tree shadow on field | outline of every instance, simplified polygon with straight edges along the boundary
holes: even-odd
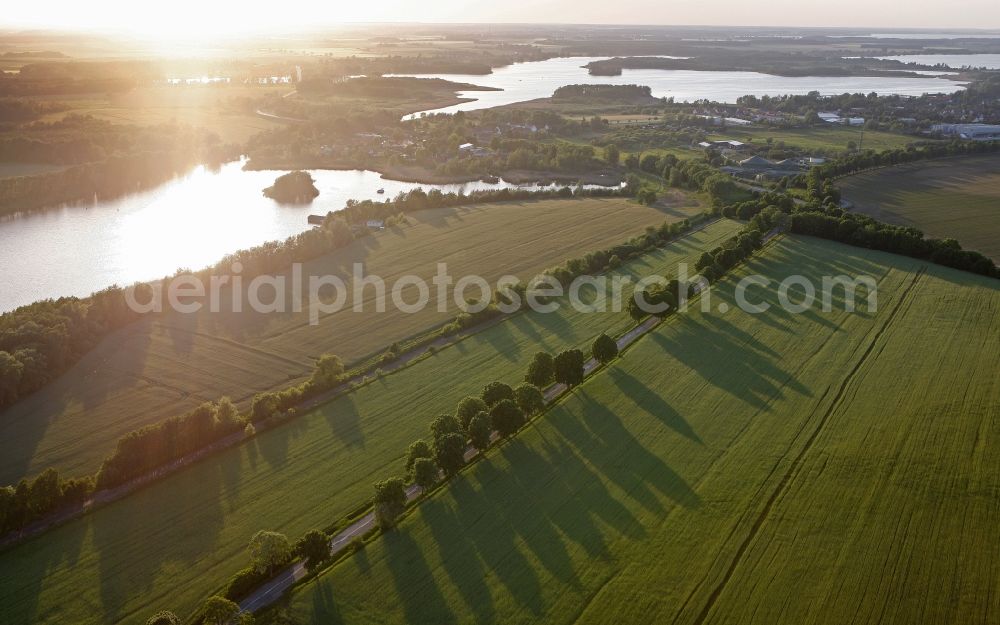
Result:
[[[0,412],[0,484],[14,484],[23,477],[30,477],[52,464],[64,472],[79,474],[95,471],[102,455],[115,444],[107,439],[109,430],[122,435],[143,425],[174,415],[179,405],[187,407],[191,404],[187,397],[171,389],[150,389],[152,383],[142,376],[149,357],[154,327],[150,320],[142,320],[110,334],[64,373],[44,388],[23,398]],[[81,449],[99,450],[89,463],[70,467],[63,464],[81,460],[73,454]],[[153,405],[144,413],[130,404],[148,393]],[[56,446],[54,441],[67,431],[74,431],[73,445]],[[120,419],[126,410],[130,419]]]
[[[680,323],[684,328],[675,335],[667,336],[656,331],[649,335],[666,353],[697,373],[706,381],[758,410],[768,410],[769,402],[784,396],[782,387],[787,385],[800,392],[809,392],[789,374],[771,362],[772,358],[732,338],[727,332],[715,329],[710,323],[699,323],[683,317]],[[694,336],[695,340],[684,340],[680,337]]]
[[[512,362],[517,362],[522,360],[521,349],[517,342],[513,340],[513,334],[509,322],[504,321],[496,324],[481,332],[476,334],[471,337],[477,344],[481,344],[485,343],[492,347],[495,352],[508,360]]]
[[[312,604],[311,609],[310,622],[315,623],[321,623],[324,625],[339,625],[345,622],[343,617],[338,608],[331,587],[331,575],[319,578],[315,583],[315,588],[312,594]]]
[[[560,309],[551,313],[544,313],[531,315],[531,321],[535,323],[543,335],[553,335],[559,337],[563,343],[568,344],[578,341],[579,338],[572,322],[565,316],[559,312],[562,308],[570,306],[568,298],[559,298],[558,301]]]
[[[638,408],[653,416],[678,433],[703,446],[703,442],[688,422],[655,391],[619,366],[609,370],[611,378],[624,396],[634,403]]]
[[[475,616],[475,623],[492,623],[495,619],[495,609],[489,588],[484,581],[488,573],[478,555],[474,545],[467,536],[468,528],[463,526],[455,512],[440,496],[426,500],[421,506],[420,515],[430,529],[439,552],[443,567],[452,583],[459,591],[467,607]],[[459,478],[451,485],[458,491],[454,495],[471,505],[472,490],[465,479]]]
[[[441,229],[451,227],[453,223],[465,220],[457,208],[447,208],[439,208],[422,211],[408,215],[408,218],[413,220],[418,224],[423,224],[434,228]],[[472,211],[460,211],[464,214]]]
[[[493,491],[472,489],[468,481],[461,479],[450,485],[456,501],[455,513],[460,526],[474,546],[486,568],[497,578],[513,599],[537,616],[541,614],[542,587],[533,566],[518,547],[514,523],[521,521],[513,514],[525,512],[521,502],[522,492],[502,501],[497,500]],[[500,477],[493,463],[488,460],[477,464],[476,475],[483,481],[492,482]]]
[[[563,423],[560,432],[579,449],[587,450],[587,456],[593,463],[596,458],[603,458],[603,476],[613,482],[646,509],[657,514],[664,514],[664,509],[656,493],[686,508],[698,508],[701,504],[700,498],[684,479],[639,441],[625,425],[619,416],[613,412],[601,401],[590,394],[587,390],[582,389],[577,392],[583,403],[582,420],[576,423]]]
[[[573,494],[565,500],[557,511],[550,515],[550,520],[572,541],[585,550],[591,558],[609,560],[612,556],[598,521],[631,539],[640,539],[645,536],[645,531],[637,519],[622,502],[612,496],[598,474],[589,468],[581,456],[563,441],[544,444],[548,462],[556,473],[563,490]]]
[[[775,359],[780,358],[780,354],[776,352],[749,333],[730,322],[717,315],[704,315],[702,318],[709,324],[713,326],[716,331],[724,332],[743,345],[769,358]]]
[[[210,461],[174,475],[154,488],[142,489],[92,515],[94,528],[94,547],[98,555],[101,604],[103,611],[101,622],[112,623],[124,617],[129,604],[138,600],[167,599],[171,596],[171,588],[176,588],[192,575],[191,567],[216,550],[218,537],[224,526],[224,514],[222,501],[223,477],[219,468]],[[182,606],[186,610],[196,606]]]
[[[785,386],[807,397],[812,397],[812,391],[772,362],[782,359],[782,355],[767,346],[757,338],[728,321],[718,316],[706,315],[704,319],[717,330],[725,333],[733,337],[734,341],[738,341],[737,348],[748,348],[760,354],[760,358],[747,359],[752,362],[756,372],[770,380],[779,381]],[[839,331],[839,326],[829,323],[834,329]],[[784,315],[791,315],[786,311]],[[807,311],[807,315],[812,311]]]
[[[419,546],[406,530],[399,529],[387,532],[382,538],[387,552],[387,564],[406,618],[406,623],[425,623],[439,625],[447,625],[456,623],[455,616],[449,608],[434,579],[433,574]]]
[[[524,311],[516,314],[502,323],[509,324],[530,339],[530,344],[537,347],[540,351],[544,346],[544,338],[536,325],[534,317],[532,313]]]
[[[173,349],[176,354],[183,355],[189,355],[193,350],[199,323],[199,317],[198,313],[188,313],[172,312],[169,317],[170,323],[163,323],[162,326],[171,340]]]
[[[39,622],[43,616],[61,618],[63,622],[71,622],[68,616],[61,616],[69,606],[69,597],[63,596],[60,605],[53,605],[50,598],[45,605],[39,605],[44,582],[51,581],[55,576],[65,577],[81,566],[86,566],[85,561],[81,561],[81,549],[91,528],[90,517],[84,518],[53,529],[27,542],[0,552],[0,622],[7,624],[26,624]],[[93,614],[94,622],[98,622],[100,616]]]
[[[551,575],[564,584],[578,588],[579,581],[574,570],[571,558],[553,520],[548,514],[547,500],[549,496],[548,488],[540,488],[546,476],[556,476],[560,469],[547,458],[518,440],[514,440],[503,448],[501,453],[516,470],[510,473],[509,478],[515,481],[515,487],[523,500],[516,509],[510,509],[508,513],[512,520],[512,526],[515,532]],[[523,515],[519,520],[516,514]]]
[[[361,415],[353,393],[339,397],[335,400],[324,405],[321,409],[333,435],[347,447],[364,447],[366,442],[363,430],[361,426]],[[381,381],[386,384],[384,376]]]
[[[280,469],[288,463],[288,451],[291,440],[300,434],[308,430],[307,419],[304,415],[268,429],[266,436],[256,436],[248,444],[255,445],[261,457],[274,469]]]

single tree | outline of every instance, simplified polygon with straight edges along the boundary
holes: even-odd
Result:
[[[490,416],[493,426],[501,437],[506,437],[515,433],[525,422],[524,415],[513,400],[509,399],[504,399],[491,408]]]
[[[515,401],[518,406],[525,415],[533,415],[542,410],[545,404],[544,396],[537,386],[524,382],[514,389]]]
[[[416,460],[420,458],[433,458],[433,451],[429,443],[423,440],[417,440],[409,445],[407,452],[405,467],[407,476],[412,475],[413,467]]]
[[[608,163],[613,166],[619,166],[621,155],[620,150],[616,144],[610,144],[605,149],[605,158]]]
[[[638,291],[636,291],[633,297],[629,298],[626,306],[628,314],[632,320],[638,322],[645,318],[648,314],[639,303],[637,297],[645,297],[645,293]]]
[[[12,529],[11,522],[15,506],[15,491],[13,487],[9,486],[0,487],[0,533],[4,533]]]
[[[146,625],[181,625],[181,620],[177,615],[170,611],[165,611],[159,612],[147,619]]]
[[[330,558],[331,554],[330,541],[326,534],[319,530],[314,529],[305,533],[298,541],[294,551],[306,560],[305,564],[307,569],[311,571],[318,567],[324,562]]]
[[[509,385],[498,381],[494,381],[486,385],[482,392],[482,399],[488,406],[492,406],[505,399],[514,399],[513,390]]]
[[[291,557],[292,549],[287,537],[277,532],[260,530],[251,539],[248,546],[252,566],[259,573],[266,573],[270,575],[275,567],[286,563]]]
[[[202,611],[205,622],[215,625],[230,625],[232,621],[240,612],[239,606],[234,602],[218,595],[214,595],[206,600],[203,606]]]
[[[493,429],[490,416],[486,411],[482,411],[473,417],[469,424],[468,433],[473,447],[482,452],[486,450],[489,446]]]
[[[706,251],[702,253],[695,265],[695,269],[699,272],[715,263],[715,259],[712,254]]]
[[[436,462],[447,475],[454,475],[465,463],[464,455],[466,447],[466,440],[464,436],[456,433],[449,433],[440,438],[435,441],[434,449]]]
[[[324,354],[317,361],[316,367],[310,380],[311,385],[317,388],[324,389],[331,388],[340,382],[345,370],[341,359],[337,356],[328,354]]]
[[[415,463],[413,468],[414,482],[426,491],[433,487],[438,482],[440,475],[440,469],[434,461],[428,458],[419,458]]]
[[[242,426],[242,420],[237,408],[230,398],[224,396],[217,402],[216,413],[216,419],[219,426],[228,429],[232,429],[237,425]]]
[[[62,494],[59,475],[56,469],[51,467],[46,469],[32,481],[29,493],[29,508],[34,517],[39,517],[47,513],[59,504]]]
[[[250,419],[253,421],[259,421],[270,417],[279,411],[278,400],[276,394],[269,392],[255,394],[250,409]]]
[[[537,352],[529,365],[528,371],[525,377],[525,381],[539,388],[545,388],[551,384],[554,378],[554,366],[553,357],[549,354],[545,352]]]
[[[488,406],[481,398],[473,396],[467,396],[460,401],[457,407],[456,416],[464,430],[468,431],[469,425],[472,419],[479,413],[488,410]]]
[[[376,520],[382,529],[387,529],[393,527],[398,517],[405,510],[406,498],[405,486],[402,479],[394,477],[375,484],[374,511]]]
[[[584,357],[582,352],[578,348],[561,352],[555,359],[555,381],[565,384],[570,387],[582,383],[584,376]]]
[[[592,353],[594,358],[602,364],[606,364],[618,356],[619,351],[616,341],[610,337],[604,332],[595,339],[592,348]]]
[[[446,414],[436,417],[431,423],[430,428],[432,437],[435,442],[441,438],[449,434],[462,434],[463,428],[455,416]]]

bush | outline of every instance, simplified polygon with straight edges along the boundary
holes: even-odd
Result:
[[[231,579],[223,596],[230,600],[236,601],[245,597],[255,590],[269,579],[267,572],[259,572],[251,566],[238,571]]]
[[[168,611],[161,611],[150,617],[146,622],[146,625],[181,625],[181,619],[172,612]]]

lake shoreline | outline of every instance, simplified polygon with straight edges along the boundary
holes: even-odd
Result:
[[[362,166],[352,165],[340,159],[324,157],[314,157],[303,159],[248,160],[242,168],[247,171],[284,171],[303,170],[346,171],[368,170],[379,173],[383,179],[406,183],[435,185],[486,182],[497,179],[516,185],[544,185],[563,184],[572,185],[579,184],[603,186],[616,186],[622,183],[623,175],[610,169],[598,171],[568,174],[554,171],[504,170],[492,175],[485,174],[475,175],[460,175],[438,174],[428,169],[417,166],[385,166],[366,164]]]

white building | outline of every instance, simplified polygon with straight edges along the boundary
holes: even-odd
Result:
[[[974,124],[936,124],[931,127],[931,131],[937,133],[947,136],[952,136],[967,140],[980,141],[987,141],[1000,140],[1000,125]]]

